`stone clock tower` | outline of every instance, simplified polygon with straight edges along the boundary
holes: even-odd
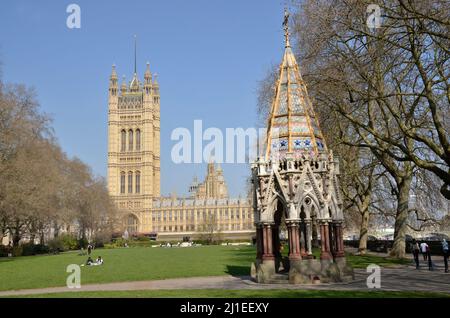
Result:
[[[119,88],[118,79],[114,64],[113,66],[109,84],[108,107],[108,173],[107,177],[109,194],[117,205],[121,213],[122,222],[122,230],[126,228],[134,232],[142,232],[151,228],[151,216],[152,200],[160,196],[160,102],[159,85],[155,77],[153,81],[148,62],[142,83],[140,82],[137,74],[135,61],[134,73],[131,81],[127,84],[124,78]]]

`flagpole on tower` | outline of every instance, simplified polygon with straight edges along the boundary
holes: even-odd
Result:
[[[134,41],[135,39],[134,48],[134,72],[136,75],[137,71],[136,61],[137,59],[137,37],[138,36],[134,35]]]

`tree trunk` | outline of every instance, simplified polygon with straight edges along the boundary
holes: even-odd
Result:
[[[20,230],[16,228],[17,229],[14,229],[12,237],[13,247],[18,247],[19,245],[20,239],[21,241]]]
[[[359,246],[358,250],[361,255],[365,255],[367,250],[368,229],[369,225],[369,210],[367,206],[361,213],[361,222],[360,231]]]
[[[30,243],[34,245],[35,244],[35,240],[36,236],[35,232],[34,232],[30,234]]]
[[[21,233],[21,228],[20,221],[16,219],[14,222],[15,226],[14,227],[10,229],[12,236],[13,248],[18,247],[22,236]]]
[[[44,245],[45,241],[44,235],[44,231],[42,230],[40,233],[40,244],[43,245]]]
[[[54,224],[53,229],[54,227],[53,237],[56,238],[59,236],[60,229],[58,224],[57,221],[54,221]]]
[[[401,178],[401,180],[398,184],[397,208],[395,224],[394,237],[394,241],[392,249],[390,252],[390,256],[398,258],[405,258],[405,237],[407,225],[407,221],[409,206],[409,195],[412,178],[412,176],[409,172],[405,177]]]

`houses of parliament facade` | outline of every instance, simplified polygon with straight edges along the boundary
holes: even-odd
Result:
[[[131,234],[156,234],[160,240],[179,239],[186,236],[194,238],[202,233],[208,224],[225,239],[248,239],[254,235],[254,217],[251,203],[248,198],[229,198],[227,187],[221,167],[212,162],[208,163],[207,174],[203,183],[195,178],[190,187],[188,197],[160,196],[160,95],[158,82],[151,74],[148,62],[142,84],[137,74],[136,67],[131,81],[127,83],[124,78],[120,85],[114,64],[109,83],[108,106],[108,169],[107,180],[109,193],[120,213],[121,226],[119,230]]]

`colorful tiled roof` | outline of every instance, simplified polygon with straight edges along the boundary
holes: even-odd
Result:
[[[295,157],[305,154],[316,155],[327,151],[326,144],[320,129],[318,120],[309,98],[306,86],[300,73],[298,65],[289,43],[289,35],[287,25],[285,25],[285,31],[286,43],[284,55],[280,66],[279,73],[276,83],[275,93],[268,122],[266,149],[266,159],[282,158],[286,156],[286,153],[293,153]]]

